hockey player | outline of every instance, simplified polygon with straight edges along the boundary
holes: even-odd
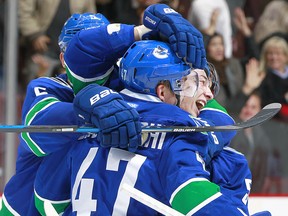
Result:
[[[20,133],[20,143],[18,149],[18,155],[16,165],[16,173],[5,186],[4,190],[1,210],[0,215],[28,215],[29,209],[29,203],[34,203],[33,196],[33,184],[35,175],[43,156],[51,152],[56,151],[69,143],[69,141],[77,140],[80,134],[57,134],[54,139],[49,138],[50,134],[44,134]],[[74,97],[74,93],[69,83],[66,75],[63,74],[57,77],[44,77],[31,81],[27,89],[25,101],[22,107],[22,117],[23,123],[27,125],[48,124],[76,124],[77,121],[73,117],[73,111],[70,107]],[[102,25],[108,25],[109,21],[101,14],[83,13],[85,14],[73,14],[65,23],[59,37],[59,45],[61,52],[59,57],[61,61],[67,46],[73,36],[80,30],[91,28],[97,28]],[[46,145],[49,145],[48,152],[46,152]]]
[[[133,153],[116,148],[102,148],[98,142],[92,139],[87,139],[74,143],[66,157],[60,158],[46,157],[41,165],[35,181],[36,205],[41,214],[46,215],[43,201],[48,200],[54,206],[58,213],[66,209],[64,214],[107,215],[158,215],[154,209],[131,198],[121,188],[122,184],[127,184],[141,191],[170,206],[185,215],[239,215],[248,215],[247,201],[242,202],[243,198],[248,198],[251,180],[251,175],[246,161],[243,155],[227,148],[222,152],[223,145],[227,145],[235,132],[215,132],[199,133],[155,133],[143,134],[141,146]],[[120,64],[120,74],[126,88],[119,94],[103,87],[99,91],[99,86],[92,84],[82,89],[76,96],[74,100],[74,108],[77,115],[87,121],[92,118],[94,108],[98,103],[104,105],[106,101],[105,95],[113,95],[113,97],[123,97],[127,103],[138,111],[142,123],[147,126],[188,126],[223,125],[233,123],[233,119],[219,105],[217,110],[214,101],[209,102],[213,97],[213,83],[204,70],[198,69],[194,70],[174,54],[169,45],[163,42],[149,41],[140,41],[133,44],[123,57]],[[58,166],[56,171],[54,163]],[[207,170],[205,165],[210,165]]]
[[[23,105],[22,116],[23,123],[27,125],[68,125],[81,124],[74,115],[71,101],[72,102],[76,93],[83,87],[92,81],[101,85],[115,85],[110,79],[117,75],[112,67],[118,59],[135,40],[139,40],[150,31],[147,27],[151,28],[155,33],[164,35],[173,46],[176,52],[192,64],[204,68],[206,63],[205,53],[201,35],[192,25],[179,14],[174,11],[166,5],[154,5],[146,10],[146,21],[143,23],[147,26],[135,26],[121,24],[111,25],[103,24],[106,26],[95,28],[89,25],[87,30],[76,33],[77,39],[81,39],[82,43],[91,46],[90,51],[96,48],[95,53],[102,53],[101,56],[96,56],[90,64],[98,70],[90,71],[88,64],[85,68],[81,68],[83,56],[77,56],[78,52],[73,53],[77,47],[71,48],[70,57],[62,54],[59,56],[66,68],[67,74],[61,75],[55,78],[40,78],[31,82],[28,87],[25,101]],[[44,156],[65,148],[86,135],[74,133],[53,134],[41,133],[21,133],[16,166],[16,173],[6,185],[3,194],[3,203],[0,215],[29,215],[29,206],[33,198],[32,194],[33,190],[33,181],[38,168]],[[112,146],[121,144],[121,147],[134,152],[140,142],[140,133],[141,131],[138,114],[134,109],[122,102],[123,98],[113,98],[107,102],[110,109],[98,107],[93,115],[93,123],[101,130],[97,137],[102,146]],[[121,112],[121,121],[119,122],[108,120]],[[84,25],[78,29],[72,27],[71,30],[78,31],[86,28],[87,20],[90,16],[86,16]],[[85,31],[91,32],[90,37],[82,40],[86,35]],[[105,46],[106,53],[98,52]],[[95,67],[99,62],[99,68]],[[199,58],[195,59],[196,53]],[[79,19],[75,18],[76,23]],[[93,45],[99,46],[98,48]]]

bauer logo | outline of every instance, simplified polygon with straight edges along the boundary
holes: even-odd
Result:
[[[91,106],[100,100],[100,99],[105,97],[111,94],[118,94],[118,93],[110,89],[106,89],[108,90],[104,90],[99,93],[100,94],[95,94],[94,96],[90,98],[90,102]]]
[[[160,46],[156,46],[158,47],[153,50],[153,54],[156,58],[161,59],[169,58],[168,57],[168,50],[165,48]]]
[[[172,130],[174,131],[172,132],[193,132],[196,130],[192,128],[176,128]]]
[[[153,25],[157,24],[156,23],[156,21],[152,20],[150,17],[146,16],[145,19],[147,21]]]

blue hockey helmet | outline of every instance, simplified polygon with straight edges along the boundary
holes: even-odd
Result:
[[[191,74],[191,67],[178,57],[177,56],[167,43],[159,41],[147,40],[142,41],[138,41],[131,45],[124,55],[120,62],[120,78],[124,84],[127,89],[141,93],[144,93],[156,96],[156,88],[160,81],[169,81],[171,89],[174,93],[176,93],[183,90],[183,85],[182,84],[183,78]],[[195,75],[195,87],[192,94],[194,95],[198,87],[198,77],[196,72]]]
[[[81,30],[85,29],[94,28],[104,25],[107,25],[111,23],[106,19],[106,17],[100,13],[95,13],[97,14],[91,13],[85,13],[81,14],[75,13],[66,21],[62,29],[58,39],[58,44],[62,52],[65,52],[66,48],[67,48],[68,44],[74,35]]]

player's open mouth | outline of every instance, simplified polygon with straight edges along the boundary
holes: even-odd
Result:
[[[196,101],[196,105],[199,111],[200,110],[206,105],[206,102],[201,100],[197,100],[199,101]]]

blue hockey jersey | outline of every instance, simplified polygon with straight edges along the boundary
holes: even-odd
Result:
[[[60,158],[56,160],[49,156],[45,158],[39,170],[35,183],[36,204],[43,215],[44,214],[43,201],[48,199],[60,213],[66,208],[64,215],[75,215],[79,214],[96,215],[158,215],[155,210],[131,198],[120,188],[125,183],[182,212],[189,215],[223,215],[223,210],[229,215],[243,215],[242,212],[248,212],[246,203],[242,203],[242,198],[249,193],[249,188],[246,188],[246,179],[251,179],[251,174],[243,156],[233,151],[217,151],[207,170],[204,162],[210,145],[220,145],[224,142],[226,146],[235,133],[220,132],[196,133],[153,133],[143,134],[142,144],[135,153],[115,148],[103,148],[93,139],[88,138],[74,144],[64,159]],[[139,113],[142,122],[146,125],[181,125],[185,126],[208,125],[213,125],[213,121],[219,123],[221,118],[221,125],[234,123],[231,117],[224,112],[214,109],[204,109],[198,118],[194,118],[186,112],[175,106],[163,103],[156,97],[133,93],[124,89],[123,96],[130,106],[135,107]],[[236,182],[232,182],[230,193],[226,187],[225,182],[221,182],[221,175],[229,176]],[[194,194],[185,194],[184,188],[188,185],[195,188]],[[218,170],[227,167],[229,172],[218,172]],[[202,119],[202,115],[211,117],[211,119]],[[234,172],[238,173],[239,178],[234,178]],[[191,207],[188,209],[183,209],[182,205]],[[240,167],[230,170],[236,164]],[[55,170],[53,164],[57,164],[58,168]],[[233,155],[233,159],[224,155]],[[220,186],[210,183],[214,181]],[[241,161],[243,165],[237,162]]]
[[[33,183],[38,168],[44,157],[54,152],[57,152],[77,141],[84,134],[74,133],[21,133],[19,137],[20,141],[16,165],[16,173],[5,186],[3,196],[3,207],[0,214],[27,215],[38,215],[29,206],[34,205],[33,194]],[[73,106],[74,93],[70,85],[68,84],[66,75],[61,75],[55,78],[41,77],[30,82],[27,88],[26,98],[22,107],[22,123],[26,125],[77,125],[77,119],[74,115]],[[113,68],[113,66],[134,41],[134,28],[130,25],[119,25],[118,31],[111,34],[107,31],[105,26],[100,28],[92,28],[80,34],[80,32],[75,35],[71,41],[68,47],[71,46],[72,52],[65,52],[67,61],[75,61],[74,67],[77,67],[82,64],[89,64],[89,62],[81,62],[79,60],[85,61],[85,54],[94,55],[97,61],[90,65],[89,70],[98,70],[101,76],[105,70]],[[116,64],[114,70],[105,85],[116,90],[122,89],[120,88],[117,70]],[[85,48],[86,52],[78,52],[73,50],[74,46],[83,51]]]
[[[64,133],[52,135],[48,133],[21,133],[19,136],[20,141],[18,149],[18,154],[16,164],[16,172],[5,186],[3,196],[3,206],[1,212],[2,213],[6,214],[6,210],[14,215],[27,215],[30,203],[33,203],[33,183],[38,168],[44,156],[50,152],[57,151],[66,145],[70,145],[70,142],[78,139],[79,134],[75,133]],[[73,90],[72,89],[65,80],[65,76],[55,78],[51,78],[45,77],[36,79],[30,82],[27,88],[27,94],[22,109],[22,123],[28,125],[50,125],[71,125],[77,124],[76,118],[74,116],[72,103],[74,96]],[[67,116],[71,116],[71,118],[67,118]]]

